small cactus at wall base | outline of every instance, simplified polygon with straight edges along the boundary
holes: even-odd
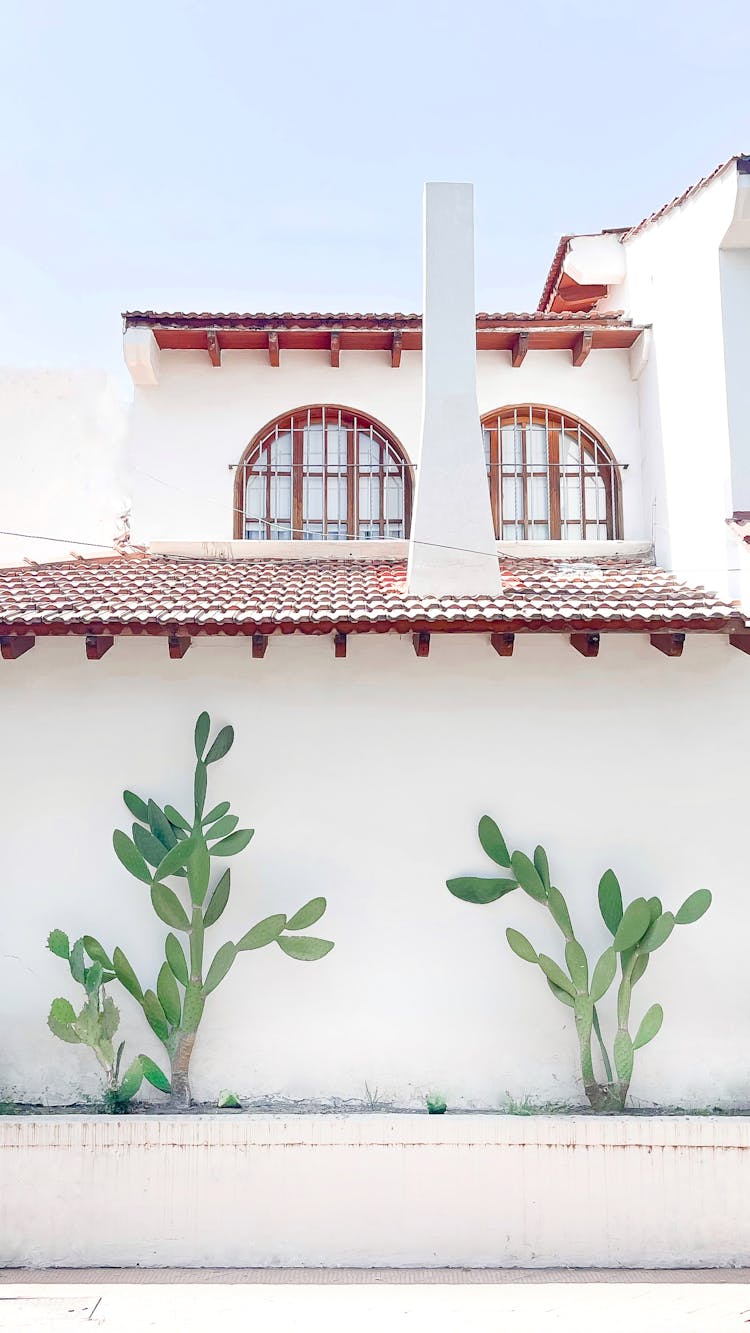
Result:
[[[190,1062],[207,998],[223,980],[240,954],[275,944],[289,957],[303,962],[322,959],[334,947],[331,941],[301,933],[316,923],[326,911],[326,898],[314,897],[293,914],[276,913],[256,923],[236,941],[227,940],[216,950],[206,971],[204,955],[206,931],[220,920],[230,897],[230,868],[225,868],[211,887],[212,861],[223,861],[245,850],[255,830],[238,828],[238,817],[230,813],[230,803],[224,800],[205,813],[209,768],[225,756],[234,742],[233,727],[223,726],[210,744],[211,721],[206,711],[199,716],[195,728],[194,809],[190,820],[169,803],[163,807],[128,790],[123,795],[126,807],[134,817],[132,836],[119,829],[112,835],[115,854],[128,872],[149,889],[151,904],[159,920],[170,928],[164,943],[165,957],[154,988],[144,989],[122,948],[115,948],[110,959],[97,941],[92,941],[108,969],[139,1004],[149,1024],[169,1056],[172,1105],[186,1107],[191,1103],[189,1078]],[[175,889],[165,882],[176,880]]]
[[[630,1013],[634,987],[642,979],[653,953],[665,943],[676,926],[692,924],[705,914],[713,900],[709,891],[701,888],[690,895],[675,914],[664,910],[659,897],[636,897],[624,910],[619,882],[611,869],[604,872],[597,891],[601,916],[612,938],[592,969],[585,952],[574,931],[564,895],[552,884],[547,854],[539,845],[531,858],[521,851],[510,852],[496,821],[485,815],[479,822],[478,833],[482,849],[505,874],[488,877],[464,877],[447,880],[447,888],[460,900],[482,905],[496,901],[519,887],[549,912],[564,939],[564,966],[537,950],[523,934],[510,927],[505,931],[509,946],[520,959],[539,968],[556,1000],[573,1010],[584,1090],[594,1110],[616,1111],[624,1108],[633,1074],[635,1052],[656,1037],[663,1022],[662,1006],[651,1004],[632,1035]],[[617,1028],[610,1053],[603,1038],[597,1006],[613,983],[619,969],[620,977],[617,994]],[[596,1038],[603,1076],[596,1077],[592,1044]]]
[[[115,1052],[114,1040],[119,1024],[119,1011],[103,987],[115,978],[111,963],[94,940],[86,936],[79,939],[71,946],[68,935],[59,928],[49,934],[47,945],[50,951],[67,962],[73,979],[82,987],[85,999],[78,1014],[68,998],[58,997],[53,1000],[48,1018],[48,1026],[54,1035],[67,1043],[86,1045],[92,1050],[105,1074],[105,1105],[111,1110],[124,1110],[140,1088],[144,1079],[163,1092],[170,1092],[170,1084],[162,1070],[146,1055],[135,1056],[120,1081],[120,1069],[124,1047],[122,1041]]]
[[[447,1104],[443,1095],[437,1092],[429,1092],[425,1098],[426,1106],[429,1114],[434,1115],[441,1115],[445,1113],[447,1109]]]

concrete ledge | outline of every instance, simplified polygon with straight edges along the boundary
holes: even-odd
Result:
[[[238,1116],[0,1117],[0,1265],[5,1266],[304,1266],[697,1267],[746,1266],[750,1261],[747,1199],[750,1195],[750,1117],[678,1117],[342,1115]]]

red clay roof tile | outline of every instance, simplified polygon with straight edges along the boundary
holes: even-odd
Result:
[[[359,632],[425,628],[468,631],[544,629],[560,631],[611,628],[726,631],[746,628],[741,611],[702,589],[683,584],[672,575],[640,560],[559,560],[501,557],[502,591],[499,596],[413,596],[406,589],[406,561],[398,559],[357,558],[208,560],[148,554],[139,559],[117,556],[0,569],[0,633],[85,633],[95,630],[167,633],[172,626],[191,627],[193,633],[328,632],[334,627]]]

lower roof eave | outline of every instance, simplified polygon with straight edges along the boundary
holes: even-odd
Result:
[[[334,618],[300,622],[287,621],[197,622],[186,621],[129,623],[101,620],[81,622],[20,622],[0,624],[0,637],[80,637],[90,635],[124,637],[240,637],[302,634],[315,636],[336,633],[352,634],[419,633],[450,634],[563,634],[578,633],[601,634],[697,634],[722,635],[750,633],[750,623],[740,615],[729,618],[660,619],[631,617],[621,620],[584,617],[528,620],[524,618],[449,620],[407,618],[360,621]]]

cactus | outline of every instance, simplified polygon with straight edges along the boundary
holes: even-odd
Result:
[[[230,868],[225,868],[211,889],[212,861],[222,861],[245,850],[255,830],[238,828],[238,817],[230,813],[230,802],[224,801],[205,812],[209,767],[227,755],[235,737],[231,726],[224,726],[209,745],[211,725],[208,713],[200,714],[195,729],[194,811],[191,821],[170,804],[163,807],[130,791],[123,792],[126,807],[134,817],[132,836],[119,829],[113,834],[113,849],[128,873],[149,888],[152,907],[160,921],[170,928],[164,943],[165,960],[160,969],[155,987],[144,989],[122,949],[113,950],[111,967],[117,979],[139,1004],[149,1024],[169,1055],[172,1104],[190,1106],[189,1067],[207,996],[223,981],[239,954],[275,943],[290,958],[307,962],[323,958],[333,947],[333,942],[302,933],[323,917],[327,903],[323,897],[313,898],[290,917],[280,912],[260,920],[236,941],[225,941],[216,951],[206,971],[204,960],[205,932],[220,920],[230,896]]]
[[[545,850],[539,845],[531,858],[519,850],[511,853],[495,821],[485,815],[478,824],[480,845],[493,862],[508,874],[490,878],[456,878],[446,882],[453,895],[467,902],[485,904],[497,900],[519,887],[548,910],[564,939],[564,967],[550,957],[537,951],[528,939],[513,927],[505,930],[510,949],[522,960],[540,968],[555,999],[573,1010],[580,1055],[581,1072],[586,1095],[594,1110],[623,1110],[633,1074],[634,1053],[656,1037],[663,1023],[663,1007],[655,1003],[646,1011],[633,1037],[630,1018],[633,988],[644,975],[652,954],[666,942],[675,926],[694,923],[707,912],[712,900],[709,890],[699,889],[687,898],[676,914],[664,910],[658,897],[634,899],[624,910],[619,882],[611,868],[602,875],[597,892],[601,917],[612,938],[592,969],[585,952],[575,934],[564,895],[552,884]],[[603,1039],[597,1006],[615,980],[619,965],[620,977],[617,994],[617,1025],[611,1057]],[[593,1038],[597,1043],[604,1077],[597,1077],[594,1066]]]
[[[154,1062],[144,1055],[136,1056],[120,1081],[119,1074],[124,1046],[122,1041],[115,1052],[113,1041],[119,1025],[119,1011],[103,987],[116,977],[111,962],[98,942],[90,936],[79,938],[71,947],[68,934],[56,928],[49,935],[47,945],[50,951],[67,962],[73,979],[82,986],[86,998],[78,1015],[68,998],[58,997],[53,1000],[48,1018],[48,1025],[52,1033],[64,1042],[86,1045],[93,1051],[105,1074],[105,1102],[113,1109],[122,1108],[135,1096],[145,1078],[161,1091],[170,1092],[170,1085],[164,1074]]]

